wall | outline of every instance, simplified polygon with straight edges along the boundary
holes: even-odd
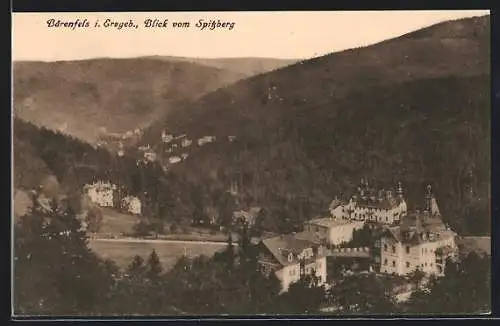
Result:
[[[354,230],[363,228],[364,222],[362,221],[354,221],[351,223],[344,224],[334,227],[330,228],[329,231],[328,240],[329,244],[336,245],[340,244],[344,242],[348,242],[352,240]]]

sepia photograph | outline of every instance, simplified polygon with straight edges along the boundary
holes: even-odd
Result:
[[[321,316],[325,318],[423,316],[487,316],[491,314],[491,52],[490,10],[439,10],[431,11],[92,12],[12,13],[12,308],[12,317],[134,317]]]

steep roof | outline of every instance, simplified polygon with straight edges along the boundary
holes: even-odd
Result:
[[[414,245],[422,243],[436,241],[456,236],[456,233],[448,229],[440,217],[432,215],[426,212],[422,213],[418,212],[413,212],[402,218],[401,225],[387,228],[386,235],[391,236],[399,242],[406,243]],[[405,237],[409,235],[409,239]],[[408,232],[407,235],[404,233]]]
[[[333,199],[329,206],[329,210],[332,210],[338,207],[338,206],[346,204],[346,203],[341,200],[337,198],[336,198],[334,199]]]
[[[316,246],[313,242],[303,239],[298,239],[293,235],[290,234],[286,235],[282,235],[262,240],[262,244],[266,247],[276,260],[283,266],[285,266],[298,263],[297,255],[301,253],[306,249],[312,248]],[[288,259],[288,254],[293,252],[294,257],[291,263]]]
[[[352,221],[342,219],[338,219],[330,217],[326,217],[324,218],[320,218],[311,220],[306,222],[306,224],[316,225],[324,227],[332,228],[338,226],[353,223]]]

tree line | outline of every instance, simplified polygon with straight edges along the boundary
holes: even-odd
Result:
[[[14,233],[14,308],[16,314],[45,315],[197,315],[228,314],[232,315],[320,313],[320,309],[327,306],[335,307],[335,314],[358,314],[441,313],[445,314],[486,312],[490,310],[491,282],[491,263],[488,258],[472,253],[457,262],[448,261],[445,278],[432,278],[427,288],[416,291],[405,304],[397,303],[392,295],[389,284],[375,275],[361,275],[335,278],[332,282],[333,286],[329,289],[319,285],[314,277],[304,277],[290,286],[287,292],[281,293],[280,280],[272,273],[267,276],[259,270],[257,248],[251,244],[247,229],[242,229],[236,247],[229,235],[227,248],[211,257],[180,258],[172,269],[165,271],[155,250],[146,258],[135,256],[126,270],[120,270],[113,261],[102,259],[87,247],[87,237],[71,207],[59,205],[53,200],[50,207],[42,207],[34,200],[33,207],[27,214],[16,221]]]

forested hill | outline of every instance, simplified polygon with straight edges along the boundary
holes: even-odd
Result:
[[[243,74],[249,77],[274,70],[296,63],[300,59],[283,59],[271,58],[249,57],[219,58],[196,58],[182,57],[160,56],[153,56],[153,58],[171,61],[182,61],[191,62],[206,66],[213,67],[234,72],[235,73]]]
[[[234,142],[219,142],[196,153],[196,160],[188,160],[181,168],[185,174],[206,185],[207,189],[228,187],[231,182],[238,182],[241,198],[266,207],[279,219],[290,218],[297,220],[310,218],[326,205],[337,194],[349,191],[363,176],[387,187],[401,180],[406,187],[411,205],[419,205],[422,201],[421,192],[427,182],[432,184],[444,215],[456,230],[463,233],[489,233],[490,123],[490,39],[489,16],[442,23],[413,33],[364,48],[350,50],[306,61],[242,81],[209,94],[190,106],[171,112],[166,121],[152,129],[145,139],[155,142],[162,127],[174,133],[186,133],[192,137],[214,135],[222,140],[231,135],[237,136]]]
[[[19,118],[53,130],[61,130],[65,133],[93,143],[99,135],[98,130],[105,127],[108,132],[121,133],[138,128],[144,128],[161,117],[171,109],[182,105],[218,88],[247,77],[247,75],[231,71],[184,61],[172,61],[147,58],[136,58],[132,59],[96,59],[76,61],[42,62],[15,62],[13,69],[14,111]]]

